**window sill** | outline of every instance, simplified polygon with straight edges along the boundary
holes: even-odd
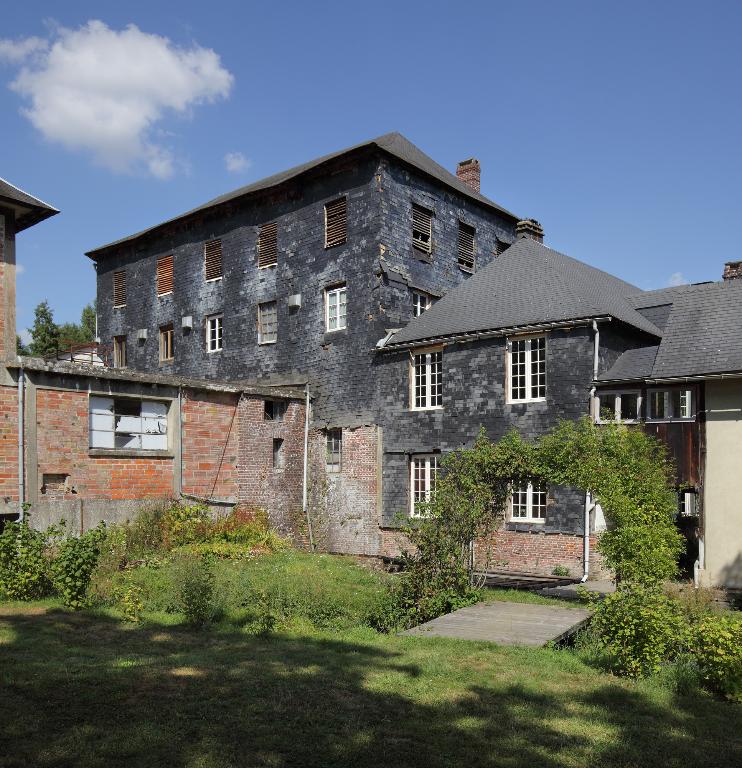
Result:
[[[222,348],[218,348],[220,349],[207,350],[207,354],[213,354],[218,353],[222,351]]]
[[[159,293],[157,294],[158,298],[163,298],[174,295],[173,294],[173,291],[169,291],[164,293]]]
[[[422,407],[418,408],[414,407],[410,409],[413,412],[420,412],[439,411],[443,411],[444,407],[442,405],[440,406]]]
[[[90,447],[88,453],[90,457],[131,457],[154,458],[174,458],[174,454],[168,450],[155,450],[128,448],[96,448]]]
[[[645,420],[645,423],[651,424],[682,423],[693,423],[697,420],[695,416],[693,417],[663,418],[649,418]]]
[[[277,339],[272,341],[260,341],[258,342],[258,346],[269,346],[274,345],[277,343]]]
[[[207,283],[214,283],[222,280],[224,276],[220,276],[218,277],[209,279],[205,279],[206,284]]]
[[[546,403],[546,397],[541,398],[533,398],[513,400],[507,400],[505,404],[511,405],[515,405],[537,403]]]
[[[512,525],[520,525],[524,524],[531,525],[536,525],[540,526],[544,525],[546,521],[545,519],[525,518],[511,518],[508,522]]]
[[[258,269],[261,270],[269,269],[274,268],[277,266],[277,262],[275,263],[263,265],[258,265]]]
[[[474,274],[475,272],[475,268],[473,267],[469,267],[459,264],[458,263],[458,267],[460,271],[465,273],[468,274]]]
[[[346,326],[346,328],[339,329],[331,331],[325,331],[322,343],[324,344],[328,344],[333,342],[344,338],[348,335]]]

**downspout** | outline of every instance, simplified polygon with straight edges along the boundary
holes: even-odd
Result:
[[[178,391],[178,448],[179,466],[178,470],[179,474],[179,489],[181,497],[183,496],[183,424],[182,401],[182,386],[178,386]]]
[[[18,489],[19,506],[18,513],[18,521],[23,523],[25,512],[24,506],[25,502],[25,429],[24,411],[25,389],[25,374],[22,364],[19,369],[18,382]]]
[[[590,540],[590,513],[594,505],[590,491],[586,492],[584,518],[583,545],[583,575],[579,583],[584,583],[588,580],[589,576]],[[597,321],[593,319],[592,326],[594,337],[593,364],[593,382],[597,380],[599,364],[599,356],[600,334]],[[590,411],[592,419],[596,419],[595,408],[595,397],[596,389],[594,382],[590,391]]]
[[[302,502],[304,514],[306,518],[310,546],[310,550],[315,551],[311,518],[308,509],[308,451],[309,429],[310,396],[308,382],[305,386],[305,413],[304,436],[303,475]]]

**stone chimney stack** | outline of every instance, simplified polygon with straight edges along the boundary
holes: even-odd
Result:
[[[480,193],[481,170],[479,160],[471,158],[457,164],[456,176],[463,182],[472,188],[475,192]]]
[[[742,278],[742,261],[732,261],[725,263],[723,277],[724,280],[738,279]]]
[[[516,234],[518,238],[531,238],[543,244],[544,232],[540,223],[534,219],[526,219],[518,222],[516,226]]]

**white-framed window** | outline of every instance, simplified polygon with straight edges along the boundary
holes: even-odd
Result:
[[[167,424],[168,402],[130,397],[112,397],[91,395],[89,399],[89,443],[92,448],[155,450],[168,450]]]
[[[691,420],[695,418],[695,412],[694,393],[692,389],[673,389],[669,390],[649,390],[647,394],[648,404],[647,418],[651,420]]]
[[[269,344],[276,343],[277,339],[278,322],[277,315],[277,301],[271,301],[258,304],[258,344]]]
[[[342,429],[336,428],[326,430],[326,471],[332,473],[337,473],[341,471],[342,463]]]
[[[347,326],[347,290],[345,284],[325,289],[325,323],[326,331],[330,332],[345,329]]]
[[[443,408],[442,349],[434,349],[411,354],[410,378],[411,382],[411,401],[413,410],[434,409]]]
[[[418,317],[430,308],[434,303],[433,298],[430,294],[417,290],[412,290],[413,317]]]
[[[410,517],[419,517],[423,514],[420,505],[425,502],[429,502],[435,490],[438,470],[438,454],[418,454],[411,456],[410,463]]]
[[[159,330],[159,362],[168,362],[174,360],[174,328],[172,323],[165,326],[161,326]]]
[[[206,317],[206,337],[207,353],[215,352],[223,350],[223,315],[219,314]]]
[[[519,402],[542,401],[546,396],[546,336],[539,336],[507,339],[508,363],[508,390],[509,402]]]
[[[545,522],[546,515],[548,490],[544,487],[530,483],[526,485],[513,488],[510,500],[510,516],[512,521],[521,521],[539,523]]]
[[[643,402],[640,391],[610,391],[600,392],[596,395],[598,419],[600,421],[612,421],[635,422],[641,419]]]
[[[127,366],[126,347],[126,335],[121,335],[113,337],[113,366],[116,368],[123,368]]]

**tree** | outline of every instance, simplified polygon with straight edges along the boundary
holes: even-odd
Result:
[[[23,342],[20,336],[16,334],[16,354],[21,356],[29,354],[29,350],[27,346]]]
[[[30,330],[32,338],[32,342],[29,346],[29,350],[33,355],[42,356],[54,354],[58,351],[60,338],[58,326],[54,323],[53,313],[47,301],[45,300],[35,308],[35,317],[33,326]]]

